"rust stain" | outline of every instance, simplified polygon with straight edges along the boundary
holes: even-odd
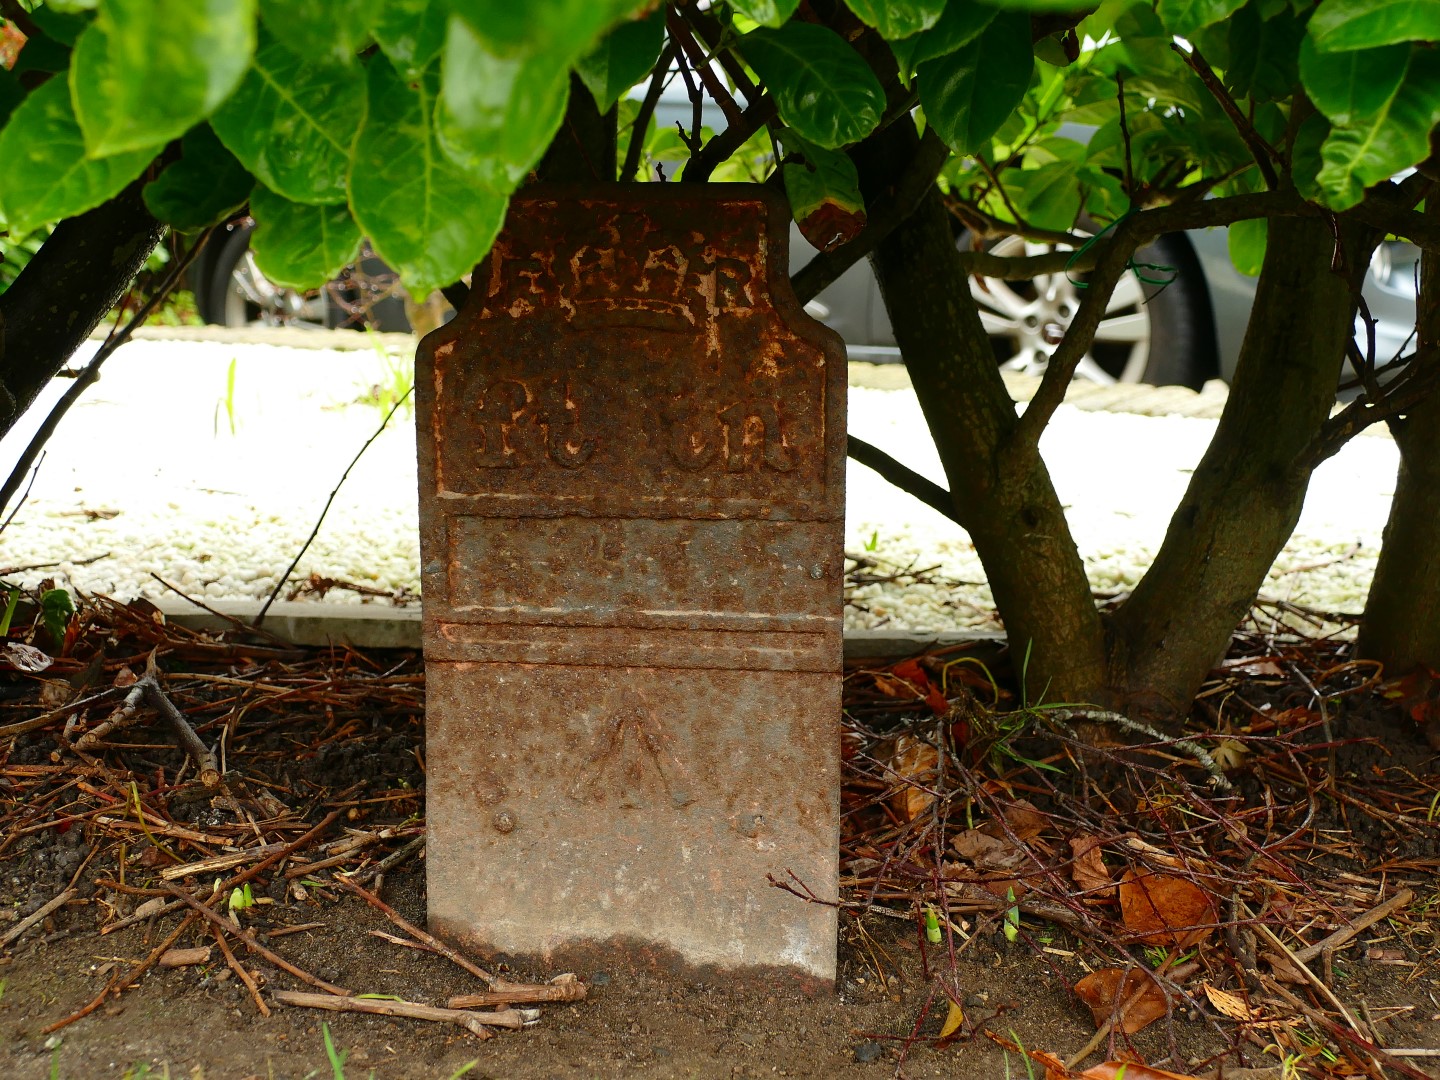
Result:
[[[425,635],[428,667],[429,895],[434,926],[472,946],[560,958],[611,946],[627,955],[658,950],[695,966],[789,968],[811,978],[834,978],[835,912],[770,888],[765,875],[795,873],[819,896],[836,896],[845,357],[840,339],[803,314],[785,279],[786,208],[756,186],[635,186],[602,191],[533,188],[520,195],[458,318],[421,342],[417,369]]]

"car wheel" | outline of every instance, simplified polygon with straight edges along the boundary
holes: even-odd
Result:
[[[327,327],[329,304],[323,291],[302,292],[277,285],[267,279],[257,266],[249,247],[250,226],[234,228],[223,240],[217,252],[204,262],[204,271],[195,289],[198,312],[207,323],[236,327],[252,325],[284,325],[312,328]]]
[[[1166,285],[1150,284],[1129,271],[1117,286],[1095,334],[1094,344],[1077,368],[1075,376],[1103,384],[1120,383],[1180,384],[1197,389],[1218,372],[1213,315],[1197,257],[1183,236],[1166,235],[1138,251],[1134,261],[1171,269],[1143,271],[1147,278],[1169,279]],[[1062,272],[1019,281],[973,276],[971,288],[1002,368],[1042,375],[1083,298],[1084,275]],[[989,250],[999,256],[1034,255],[1058,249],[1007,236]]]

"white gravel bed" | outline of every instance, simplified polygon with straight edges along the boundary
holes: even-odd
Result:
[[[215,600],[264,597],[299,550],[343,470],[382,418],[377,406],[355,401],[390,378],[395,360],[372,350],[323,350],[213,342],[135,341],[108,362],[102,380],[70,414],[53,440],[29,498],[0,538],[0,569],[55,564],[6,576],[30,585],[50,576],[66,587],[123,598],[167,596],[155,574],[191,594]],[[1115,593],[1133,587],[1157,548],[1191,471],[1214,430],[1215,420],[1091,412],[1061,406],[1041,445],[1096,590]],[[877,576],[902,569],[929,570],[928,581],[864,585],[854,590],[846,626],[929,631],[995,625],[990,596],[969,539],[959,528],[852,462],[848,473],[846,551],[878,562]],[[1298,529],[1264,586],[1267,595],[1327,610],[1360,610],[1373,568],[1394,482],[1397,454],[1388,438],[1359,438],[1319,470]],[[418,592],[413,415],[401,412],[355,467],[295,575],[299,582],[316,575],[389,592]],[[930,477],[944,480],[912,392],[851,387],[850,429]],[[0,445],[0,466],[7,472],[46,411],[68,384],[59,381]],[[360,593],[337,590],[326,601],[367,601]],[[237,360],[234,394],[226,393],[230,360]]]

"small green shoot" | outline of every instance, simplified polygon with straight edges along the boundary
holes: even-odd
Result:
[[[463,1065],[446,1080],[458,1080],[478,1066],[478,1059],[475,1059]]]
[[[227,368],[225,395],[217,401],[213,419],[213,433],[218,437],[219,429],[219,423],[222,407],[227,420],[229,431],[232,437],[237,433],[237,427],[235,405],[235,390],[237,363],[237,358],[232,358]]]
[[[42,619],[47,631],[54,642],[58,645],[63,644],[69,623],[75,612],[74,604],[68,592],[63,589],[49,589],[41,595],[41,607]]]
[[[932,944],[939,944],[942,940],[942,935],[938,917],[933,905],[927,904],[925,916],[925,933],[927,941]]]
[[[1434,822],[1440,814],[1440,790],[1436,794],[1431,800],[1427,812],[1427,822]],[[7,613],[7,625],[8,623],[8,611]],[[0,634],[3,634],[3,630],[0,630]]]
[[[0,619],[0,637],[7,636],[19,601],[20,593],[19,588],[11,588],[9,592],[5,610],[3,615]]]
[[[1010,906],[1005,910],[1003,930],[1006,941],[1013,944],[1018,938],[1020,923],[1020,910],[1017,903],[1013,887],[1008,887],[1006,895],[1006,901]]]
[[[246,882],[243,886],[232,890],[228,903],[229,910],[233,912],[246,910],[256,905],[250,883]]]
[[[379,360],[381,369],[377,379],[363,387],[359,397],[355,399],[357,403],[374,406],[384,416],[388,416],[395,407],[403,402],[403,414],[408,417],[413,416],[414,404],[411,395],[414,384],[413,360],[392,356],[374,330],[367,326],[366,333]]]
[[[864,545],[864,550],[868,552],[873,552],[878,550],[878,530],[874,530],[871,537]]]
[[[333,1080],[345,1080],[344,1065],[349,1053],[336,1049],[328,1024],[322,1024],[322,1033],[325,1050],[333,1071]]]

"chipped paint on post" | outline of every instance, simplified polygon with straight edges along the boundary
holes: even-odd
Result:
[[[802,313],[786,279],[787,212],[782,202],[757,186],[638,185],[608,189],[531,188],[514,199],[506,226],[458,318],[422,341],[417,368],[427,721],[428,886],[431,927],[472,947],[564,961],[601,950],[726,969],[776,967],[831,981],[835,970],[836,909],[804,902],[770,884],[768,874],[834,901],[837,887],[845,356],[840,339]]]

